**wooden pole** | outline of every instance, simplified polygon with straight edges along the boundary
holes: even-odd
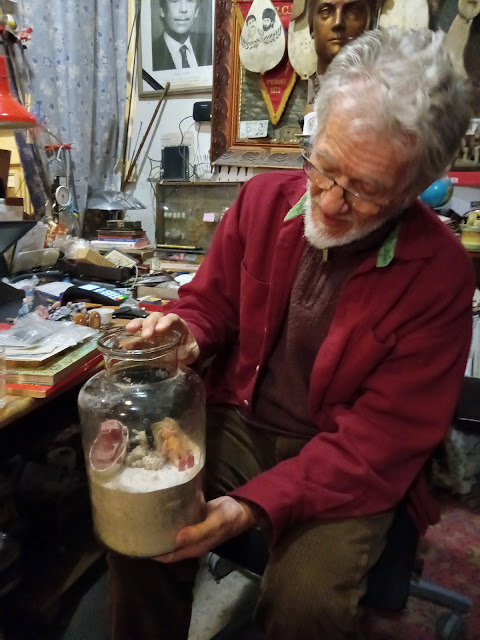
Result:
[[[132,36],[134,27],[135,29],[135,48],[133,54],[132,74],[131,77],[130,92],[127,115],[124,130],[122,150],[122,157],[123,161],[122,168],[122,185],[125,176],[124,172],[125,170],[127,151],[130,122],[132,106],[134,81],[136,80],[137,54],[137,45],[139,41],[139,29],[140,21],[139,17],[140,11],[140,3],[138,1],[134,18],[134,23],[132,26]],[[128,54],[129,45],[127,48],[127,56]]]
[[[160,107],[170,87],[170,83],[167,82],[163,91],[159,98],[159,100],[151,119],[137,151],[133,160],[130,166],[127,174],[121,185],[121,191],[124,191],[127,185],[135,167],[139,156],[152,126],[155,120]]]

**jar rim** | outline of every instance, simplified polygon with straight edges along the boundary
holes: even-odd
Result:
[[[181,333],[175,329],[171,329],[163,333],[155,333],[152,337],[144,340],[152,343],[159,342],[147,348],[137,349],[131,349],[120,346],[122,340],[124,340],[141,337],[141,330],[135,333],[127,332],[123,327],[110,330],[106,332],[98,339],[97,346],[100,351],[105,354],[123,359],[144,360],[159,357],[178,347],[181,340]]]

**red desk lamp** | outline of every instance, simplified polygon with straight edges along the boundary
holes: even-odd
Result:
[[[36,118],[12,96],[10,92],[7,63],[5,57],[0,55],[0,129],[24,129],[36,126],[38,123]]]

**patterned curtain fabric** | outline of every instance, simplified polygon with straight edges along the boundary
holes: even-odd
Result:
[[[121,154],[126,94],[128,0],[18,0],[18,27],[33,27],[32,40],[27,43],[26,60],[31,70],[31,86],[24,89],[31,93],[35,113],[48,129],[63,142],[72,144],[71,156],[77,207],[80,213],[84,213],[88,187],[119,188],[120,177],[115,168]],[[56,167],[54,162],[52,167],[54,175]]]

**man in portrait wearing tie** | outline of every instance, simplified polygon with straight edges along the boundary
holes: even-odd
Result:
[[[159,37],[153,39],[152,50],[152,63],[153,71],[188,68],[195,68],[212,64],[212,48],[211,39],[205,38],[205,34],[198,34],[191,31],[199,12],[201,0],[159,0],[160,6],[160,14],[163,24],[163,31]]]

